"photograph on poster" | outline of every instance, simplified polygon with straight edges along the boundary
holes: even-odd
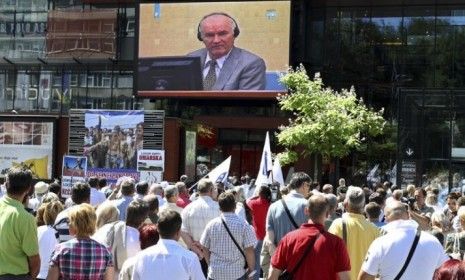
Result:
[[[88,159],[89,168],[118,169],[136,169],[137,165],[137,151],[143,148],[144,116],[144,111],[114,111],[90,110],[85,113],[85,122],[86,132],[83,140],[84,148],[84,154]]]
[[[87,159],[88,158],[84,157],[65,156],[63,160],[63,169],[62,176],[79,177],[85,177],[87,166]]]

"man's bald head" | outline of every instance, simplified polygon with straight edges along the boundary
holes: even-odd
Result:
[[[394,201],[385,207],[385,213],[386,219],[390,222],[401,219],[408,220],[409,218],[408,212],[408,208],[406,204],[402,203],[399,201]]]
[[[327,198],[322,194],[314,194],[308,199],[308,203],[307,205],[309,218],[313,221],[318,221],[322,219],[325,220],[329,209],[329,204]]]

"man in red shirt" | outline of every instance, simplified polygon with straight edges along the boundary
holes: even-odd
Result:
[[[247,201],[247,206],[250,208],[253,219],[253,226],[256,236],[257,240],[257,244],[255,248],[255,258],[256,264],[255,269],[257,273],[253,279],[258,280],[260,275],[260,253],[262,249],[263,242],[266,232],[265,228],[266,226],[266,216],[271,203],[272,195],[270,188],[267,186],[261,186],[260,188],[258,197],[254,197]]]
[[[309,198],[306,210],[310,219],[298,229],[286,234],[280,242],[274,255],[271,260],[272,267],[269,279],[277,280],[282,271],[286,270],[293,273],[294,279],[312,279],[316,277],[320,280],[346,280],[350,279],[350,261],[346,247],[342,239],[326,231],[323,225],[328,214],[329,206],[326,197],[320,194],[315,194]],[[313,247],[305,257],[299,267],[295,268],[296,265],[302,257],[307,248],[316,238]]]
[[[176,204],[179,207],[184,208],[191,202],[189,199],[189,194],[185,183],[180,181],[181,182],[177,182],[175,185],[178,189],[179,194],[178,197]]]

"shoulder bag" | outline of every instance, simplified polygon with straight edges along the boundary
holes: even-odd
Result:
[[[397,275],[394,279],[394,280],[398,280],[401,278],[408,266],[414,253],[416,248],[421,234],[421,230],[417,228],[417,232],[415,236],[414,241],[410,249],[409,253],[405,262],[403,266]]]
[[[462,260],[462,256],[460,248],[460,240],[459,233],[454,233],[453,236],[454,234],[453,250],[451,254],[450,255],[451,258],[458,260]]]
[[[303,261],[314,246],[314,245],[318,239],[320,237],[321,233],[318,233],[317,237],[311,241],[306,249],[306,250],[293,269],[289,271],[288,270],[284,270],[278,278],[280,280],[291,280],[293,279],[293,275],[298,269],[302,263]]]
[[[237,247],[244,258],[245,260],[244,269],[247,269],[248,265],[247,264],[247,259],[245,255],[245,254],[242,249],[233,236],[228,227],[224,219],[222,217],[221,219],[223,224],[228,234],[234,243],[236,247]]]
[[[286,212],[291,222],[295,229],[299,228],[298,227],[297,223],[296,223],[291,214],[289,209],[288,209],[287,205],[284,200],[285,199],[281,199],[281,201]]]

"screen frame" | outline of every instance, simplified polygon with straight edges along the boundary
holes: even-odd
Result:
[[[166,98],[183,99],[228,99],[263,100],[268,100],[277,99],[278,95],[283,93],[287,93],[287,90],[256,90],[250,91],[246,90],[222,91],[191,91],[187,90],[179,91],[142,91],[138,89],[139,73],[138,74],[139,54],[140,20],[140,8],[141,4],[154,4],[158,3],[181,4],[204,2],[220,3],[218,1],[208,0],[197,1],[191,0],[178,0],[174,1],[164,0],[159,1],[141,0],[135,0],[135,35],[134,50],[133,87],[133,96],[136,98],[147,98],[154,99],[158,98],[162,99]],[[293,0],[265,0],[272,2],[285,1],[289,2],[290,9],[289,28],[288,37],[289,35],[288,65],[291,65],[292,58],[291,53],[292,45],[293,19],[294,9]],[[222,2],[255,2],[258,0],[227,0]]]

